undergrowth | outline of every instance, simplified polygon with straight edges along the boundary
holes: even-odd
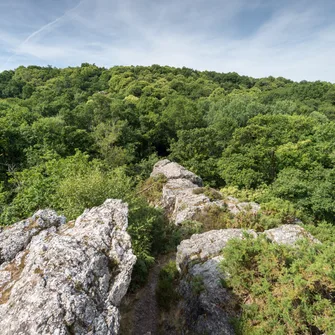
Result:
[[[156,291],[157,300],[159,307],[165,310],[169,310],[179,299],[179,295],[176,289],[177,283],[178,285],[179,273],[177,269],[175,261],[171,261],[165,265],[161,270],[159,274],[159,279]]]
[[[286,335],[301,334],[305,335],[334,334],[335,324],[335,273],[333,264],[335,260],[335,246],[326,246],[322,244],[311,245],[309,241],[303,240],[294,247],[275,244],[267,240],[263,235],[256,239],[248,237],[243,240],[231,240],[223,251],[224,259],[221,264],[222,271],[230,276],[225,281],[225,286],[230,288],[239,298],[242,310],[242,318],[235,323],[237,333],[252,335],[271,334]]]

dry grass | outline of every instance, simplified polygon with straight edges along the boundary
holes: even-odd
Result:
[[[7,284],[3,285],[0,289],[0,295],[1,293],[0,301],[0,305],[5,303],[9,300],[12,288],[14,284],[20,277],[25,265],[25,259],[28,253],[27,249],[22,256],[21,260],[19,265],[16,264],[15,260],[14,260],[5,267],[3,271],[5,271],[10,272],[11,276],[11,281]]]

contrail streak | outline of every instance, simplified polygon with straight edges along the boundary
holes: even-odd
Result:
[[[3,68],[6,68],[7,64],[19,53],[20,49],[32,39],[44,31],[48,29],[53,26],[78,8],[82,3],[86,1],[87,0],[81,0],[76,6],[71,9],[67,11],[61,16],[43,26],[29,35],[16,49],[14,53],[8,58],[4,64]]]

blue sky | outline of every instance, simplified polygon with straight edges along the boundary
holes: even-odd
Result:
[[[180,67],[184,66],[202,70],[213,70],[221,72],[236,72],[254,77],[281,76],[295,80],[322,80],[335,82],[335,1],[331,0],[276,0],[124,0],[0,0],[0,71],[16,68],[20,65],[50,65],[60,67],[74,66],[87,62],[108,67],[115,65],[143,65],[160,64]]]

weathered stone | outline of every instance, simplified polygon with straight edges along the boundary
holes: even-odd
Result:
[[[203,263],[197,263],[189,269],[189,273],[184,276],[180,284],[180,292],[183,297],[182,308],[188,330],[193,334],[234,335],[234,330],[230,322],[230,318],[238,316],[236,309],[236,300],[230,291],[222,287],[220,280],[223,279],[223,275],[219,269],[219,264],[222,259],[221,255],[209,259]]]
[[[198,187],[197,185],[186,179],[172,179],[167,181],[167,182],[163,187],[162,195],[162,199],[161,203],[165,210],[167,214],[171,214],[174,212],[175,208],[176,199],[179,194],[185,190],[191,189],[189,190],[191,190]]]
[[[66,219],[62,216],[58,216],[54,211],[46,209],[48,210],[40,210],[37,212],[30,218],[17,223],[11,226],[7,227],[0,232],[0,264],[6,261],[11,261],[21,251],[28,245],[32,238],[34,236],[44,229],[52,227],[57,227],[65,223]]]
[[[177,163],[169,161],[167,158],[156,163],[151,174],[151,177],[154,177],[163,174],[168,180],[173,179],[186,179],[199,186],[202,186],[202,180],[200,177],[189,171],[182,166]]]
[[[313,243],[321,243],[303,228],[301,226],[297,225],[282,225],[282,226],[272,229],[268,230],[264,232],[267,238],[276,243],[281,244],[289,245],[293,245],[299,240],[304,238],[307,239]]]
[[[210,231],[200,234],[196,234],[192,235],[190,239],[183,240],[177,248],[177,252],[176,259],[177,267],[179,271],[188,271],[189,265],[193,266],[192,262],[196,261],[197,263],[201,263],[209,259],[214,257],[219,256],[223,248],[227,245],[228,241],[234,238],[242,238],[246,233],[254,236],[255,237],[257,236],[256,232],[252,230],[245,231],[241,229],[224,229],[220,230],[214,230]]]
[[[182,273],[182,279],[180,285],[180,292],[183,297],[182,308],[184,312],[185,320],[188,328],[194,334],[232,335],[234,332],[233,328],[229,321],[231,317],[237,317],[236,312],[234,298],[231,292],[222,286],[221,282],[223,275],[219,268],[219,264],[222,259],[220,255],[222,250],[227,244],[229,240],[236,238],[242,239],[246,232],[240,229],[224,229],[210,231],[205,233],[192,235],[190,239],[182,241],[177,250],[176,262],[178,270]],[[252,230],[247,232],[255,237],[258,235]]]
[[[167,182],[163,187],[160,205],[164,208],[167,215],[171,221],[178,225],[187,220],[192,220],[201,214],[206,213],[210,206],[224,207],[234,215],[243,212],[249,211],[255,214],[260,210],[260,206],[255,203],[239,202],[236,198],[230,197],[223,200],[214,200],[204,193],[206,189],[200,188],[202,182],[201,178],[178,164],[165,159],[156,163],[153,169],[151,176],[154,177],[162,174],[167,178]],[[210,190],[218,194],[220,193],[212,189]]]
[[[103,205],[85,211],[75,222],[71,222],[61,226],[46,227],[32,238],[29,244],[11,260],[4,263],[0,266],[0,327],[2,335],[47,334],[84,334],[109,335],[118,333],[120,317],[118,307],[128,287],[136,258],[133,254],[129,235],[126,231],[128,210],[127,205],[118,200],[107,200]]]

